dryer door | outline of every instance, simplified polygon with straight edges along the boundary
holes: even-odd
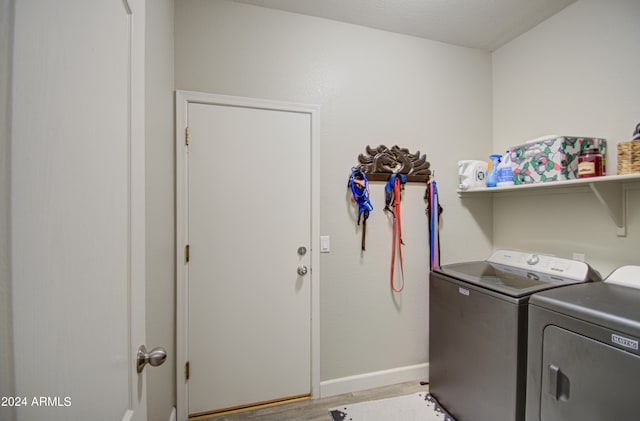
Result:
[[[558,327],[550,325],[545,328],[543,346],[543,366],[541,405],[541,421],[583,421],[626,420],[635,419],[640,411],[640,401],[637,394],[640,389],[640,357],[620,349]]]

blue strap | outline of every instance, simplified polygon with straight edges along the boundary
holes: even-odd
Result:
[[[360,220],[363,219],[362,230],[361,250],[365,252],[366,222],[373,207],[370,201],[369,197],[368,180],[364,172],[356,167],[351,168],[351,175],[349,181],[349,186],[353,195],[353,199],[358,205],[358,217],[357,224],[360,225]]]
[[[393,206],[395,200],[400,200],[400,198],[394,198],[394,187],[396,178],[399,177],[400,182],[401,186],[401,189],[404,189],[404,185],[406,182],[406,175],[393,173],[390,177],[385,187],[385,193],[386,203],[385,210],[389,211],[393,213],[391,206]]]
[[[358,213],[358,225],[363,215],[365,221],[369,217],[369,213],[374,209],[369,199],[368,180],[364,172],[354,166],[351,170],[351,176],[349,182],[349,186],[352,192],[353,198],[358,205],[359,208]],[[360,180],[360,183],[356,182]]]

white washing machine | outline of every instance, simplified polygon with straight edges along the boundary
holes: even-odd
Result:
[[[617,270],[603,282],[574,285],[538,293],[530,298],[529,308],[528,351],[526,405],[526,421],[587,421],[636,420],[640,419],[640,294],[640,266],[627,266]]]

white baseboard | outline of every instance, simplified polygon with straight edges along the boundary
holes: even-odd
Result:
[[[419,365],[408,366],[340,378],[320,382],[320,396],[321,398],[359,391],[379,387],[410,381],[428,381],[428,373],[429,363],[417,364]]]
[[[133,411],[129,410],[127,410],[124,415],[122,419],[122,421],[131,421],[133,418]],[[169,421],[177,421],[176,407],[173,407],[171,412],[170,414]]]

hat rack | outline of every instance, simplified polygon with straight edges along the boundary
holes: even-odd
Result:
[[[368,144],[365,149],[367,154],[358,154],[358,168],[362,170],[366,174],[369,181],[387,181],[391,174],[402,174],[406,176],[407,182],[418,182],[423,183],[428,182],[431,176],[430,164],[426,159],[426,154],[421,155],[419,150],[412,154],[407,148],[401,148],[396,145],[390,148],[382,145],[372,149]]]

